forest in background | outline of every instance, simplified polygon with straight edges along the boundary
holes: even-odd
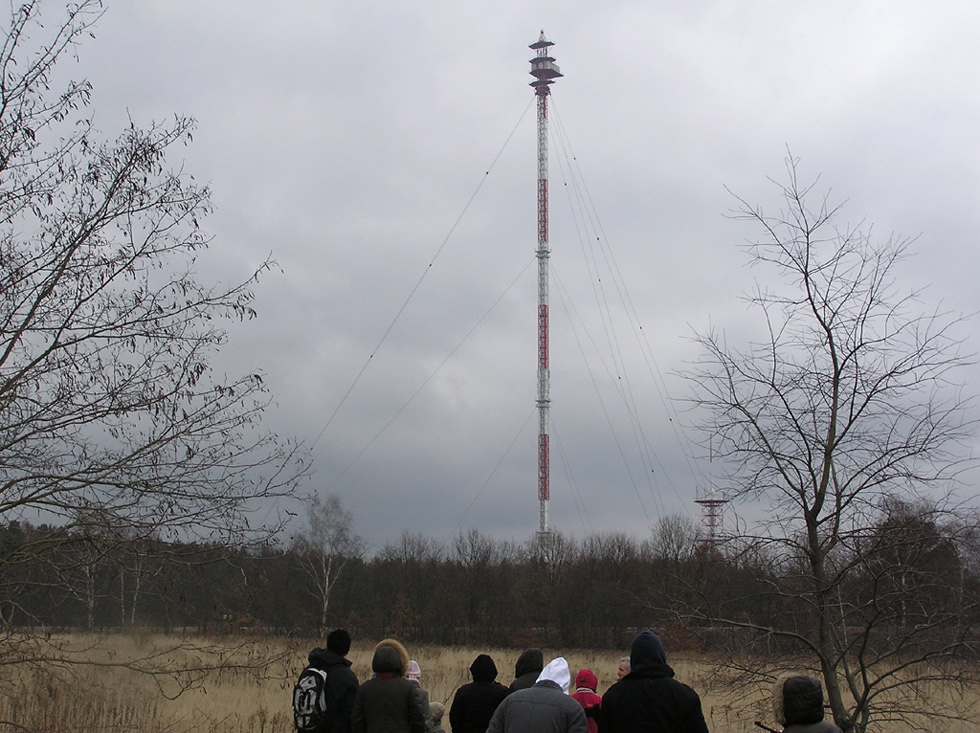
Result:
[[[637,628],[657,628],[671,649],[724,648],[792,653],[805,651],[788,637],[766,634],[766,627],[797,627],[804,636],[812,622],[793,567],[801,558],[776,557],[733,539],[712,543],[701,539],[690,520],[675,516],[661,521],[648,541],[619,534],[598,534],[577,540],[558,533],[520,543],[499,541],[474,529],[456,535],[447,545],[408,531],[370,556],[334,557],[326,624],[321,625],[322,596],[308,574],[311,547],[298,541],[287,547],[267,545],[251,549],[127,538],[124,533],[88,535],[14,521],[0,526],[0,607],[6,628],[109,630],[119,628],[148,628],[163,631],[317,633],[324,627],[347,626],[359,639],[396,636],[410,642],[444,645],[564,646],[625,649]],[[980,595],[980,561],[972,535],[921,514],[907,505],[892,505],[859,549],[864,568],[842,592],[841,602],[877,610],[876,635],[906,634],[934,644],[940,636],[974,641]],[[722,628],[711,621],[713,617],[739,620],[743,625]]]

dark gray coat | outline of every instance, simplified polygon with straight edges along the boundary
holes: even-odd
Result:
[[[425,733],[425,718],[416,693],[419,688],[411,681],[402,676],[407,669],[409,661],[406,649],[395,639],[385,639],[376,646],[372,662],[372,670],[376,676],[358,687],[351,719],[352,733]]]
[[[587,733],[587,723],[584,710],[580,704],[562,691],[558,684],[550,680],[542,680],[528,688],[511,693],[499,704],[491,719],[486,733]]]

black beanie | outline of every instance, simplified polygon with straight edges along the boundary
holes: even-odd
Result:
[[[327,637],[326,648],[330,651],[343,657],[349,652],[351,644],[351,638],[349,633],[344,629],[337,629],[330,632]]]

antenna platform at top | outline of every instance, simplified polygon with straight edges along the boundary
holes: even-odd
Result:
[[[529,85],[535,88],[538,93],[548,93],[547,87],[556,79],[563,76],[555,63],[555,59],[548,54],[548,49],[555,44],[547,40],[542,29],[537,42],[533,43],[529,47],[537,52],[536,56],[530,60],[532,66],[530,73],[536,80]]]

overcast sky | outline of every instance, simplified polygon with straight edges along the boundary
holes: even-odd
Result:
[[[202,276],[240,281],[271,252],[280,268],[264,277],[257,291],[258,320],[233,329],[221,369],[262,369],[277,400],[268,426],[313,445],[316,473],[307,489],[337,492],[355,516],[355,529],[377,549],[406,529],[442,539],[473,527],[501,538],[524,540],[536,530],[535,117],[527,48],[544,28],[563,74],[551,96],[552,400],[552,526],[573,535],[622,530],[643,538],[663,514],[700,515],[694,500],[716,472],[697,452],[670,400],[683,390],[673,373],[697,355],[689,335],[712,324],[737,340],[749,317],[740,298],[765,271],[749,268],[738,246],[757,232],[725,215],[737,204],[725,188],[774,210],[780,202],[768,177],[782,178],[787,147],[801,159],[801,173],[847,201],[842,223],[866,219],[879,235],[918,235],[913,262],[903,270],[910,286],[929,286],[928,302],[967,312],[978,310],[980,155],[975,140],[980,114],[980,5],[972,1],[671,2],[546,0],[442,3],[362,0],[108,0],[104,16],[70,68],[93,83],[96,126],[113,138],[129,114],[139,125],[185,113],[199,121],[194,144],[172,161],[213,186],[216,211],[207,224],[215,243],[200,265]],[[601,273],[603,258],[619,268]]]

